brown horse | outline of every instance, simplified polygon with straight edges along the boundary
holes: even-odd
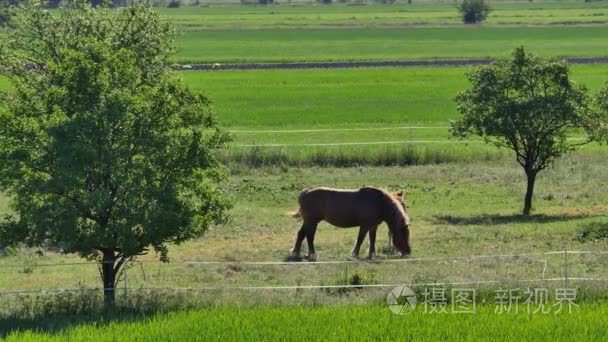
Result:
[[[385,221],[393,238],[393,245],[405,256],[411,252],[409,241],[409,217],[404,208],[395,195],[374,187],[364,187],[357,190],[344,190],[325,188],[305,189],[300,194],[298,200],[300,206],[295,216],[302,216],[303,224],[297,235],[292,254],[293,258],[299,258],[302,242],[306,237],[308,245],[308,260],[316,260],[316,255],[314,247],[314,238],[318,223],[323,220],[337,227],[360,227],[358,237],[352,252],[353,257],[358,257],[361,245],[368,232],[370,237],[369,258],[373,257],[375,253],[375,245],[377,226]]]

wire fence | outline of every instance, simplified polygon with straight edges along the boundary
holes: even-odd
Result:
[[[128,261],[116,288],[127,292],[133,290],[211,291],[303,290],[320,289],[385,288],[400,286],[416,287],[440,285],[458,286],[469,285],[498,285],[506,283],[537,283],[541,282],[560,283],[566,288],[573,282],[608,282],[608,278],[605,277],[608,260],[598,260],[593,265],[574,261],[572,256],[595,256],[608,259],[608,251],[600,250],[565,250],[508,254],[489,254],[458,256],[363,260],[342,260],[307,262],[279,261],[186,261],[165,263],[149,260],[136,260]],[[418,282],[409,280],[380,282],[365,284],[319,284],[225,285],[197,285],[199,281],[195,278],[191,280],[189,285],[149,285],[159,279],[146,274],[144,266],[158,266],[158,273],[161,274],[161,266],[179,267],[177,279],[169,277],[164,280],[178,284],[189,283],[184,280],[188,269],[196,266],[209,267],[235,268],[248,266],[265,267],[281,267],[281,271],[271,270],[283,274],[294,268],[311,267],[316,269],[331,265],[346,267],[361,266],[375,268],[385,265],[398,266],[403,275],[407,276],[412,264],[420,264],[427,268],[429,263],[450,264],[449,268],[440,268],[439,271],[448,272],[455,267],[456,263],[462,263],[465,270],[471,270],[473,261],[494,260],[496,264],[484,266],[497,270],[505,260],[517,260],[531,262],[531,273],[537,276],[497,278],[498,270],[494,274],[497,279],[488,278],[445,281]],[[105,289],[97,287],[80,287],[76,288],[57,288],[15,289],[0,291],[0,295],[49,295],[73,292],[100,291]],[[15,269],[34,268],[93,266],[99,267],[102,263],[88,262],[72,262],[68,263],[26,264],[8,264],[0,265],[0,270],[10,271]],[[517,270],[524,276],[529,274],[522,268]],[[549,266],[548,258],[554,258],[551,266]],[[551,268],[551,277],[547,268]],[[198,272],[196,268],[191,273]],[[140,274],[139,280],[136,274]]]

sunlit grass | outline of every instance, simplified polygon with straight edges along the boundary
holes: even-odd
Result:
[[[393,314],[384,305],[361,306],[313,307],[308,306],[241,308],[227,306],[196,311],[178,312],[145,317],[129,316],[105,321],[100,319],[69,322],[58,322],[53,328],[41,331],[19,331],[9,334],[6,341],[89,340],[119,340],[129,341],[157,339],[186,340],[288,340],[299,341],[322,340],[489,340],[499,341],[528,340],[573,340],[584,341],[603,340],[606,334],[605,317],[608,313],[608,304],[585,304],[575,307],[570,314],[566,307],[561,314],[528,314],[523,307],[519,313],[496,314],[493,304],[477,306],[474,314],[425,314],[421,307],[412,313],[401,316]]]

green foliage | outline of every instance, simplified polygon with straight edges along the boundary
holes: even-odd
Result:
[[[465,24],[472,24],[479,23],[484,21],[491,10],[489,4],[483,0],[464,0],[458,5],[458,9],[462,16],[462,19]]]
[[[0,0],[0,29],[11,26],[11,21],[14,15],[14,11],[9,0]]]
[[[177,243],[202,235],[209,226],[223,221],[227,205],[217,185],[223,180],[222,166],[213,153],[228,141],[228,136],[219,130],[208,98],[191,92],[168,67],[171,29],[150,7],[138,2],[124,9],[94,8],[85,1],[76,1],[55,17],[37,4],[28,5],[17,20],[18,39],[3,35],[0,61],[12,84],[12,90],[2,94],[0,105],[0,184],[11,197],[14,215],[7,217],[0,226],[0,240],[10,244],[40,245],[44,243],[60,244],[66,252],[92,258],[103,256],[103,262],[113,266],[104,271],[104,287],[114,286],[115,277],[126,259],[145,253],[150,246],[166,261],[167,242]]]
[[[576,86],[569,78],[569,70],[564,62],[545,60],[526,53],[523,47],[514,50],[511,59],[498,61],[486,66],[479,67],[466,75],[472,84],[472,88],[458,94],[456,98],[458,109],[462,116],[458,121],[452,122],[451,135],[461,138],[471,135],[480,135],[487,141],[514,151],[517,161],[524,169],[528,178],[528,188],[523,214],[528,214],[536,174],[550,165],[557,158],[581,145],[601,138],[602,130],[598,130],[607,123],[606,115],[602,115],[590,108],[586,88]],[[583,129],[587,136],[580,141],[570,142],[567,135],[576,129]]]

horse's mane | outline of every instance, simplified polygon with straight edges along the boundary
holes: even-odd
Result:
[[[399,215],[403,218],[407,225],[409,225],[409,216],[403,207],[393,195],[382,189],[381,189],[375,188],[380,191],[387,201],[392,204],[394,208],[393,208],[395,215]]]

